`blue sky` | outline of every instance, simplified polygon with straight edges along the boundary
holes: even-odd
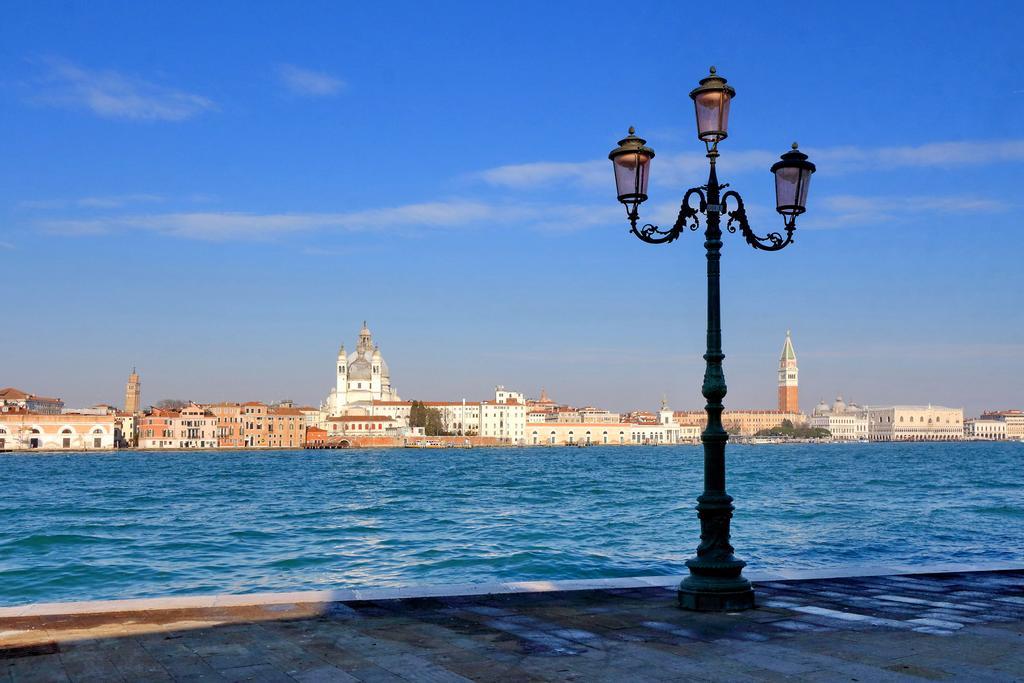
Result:
[[[728,234],[723,259],[724,332],[730,407],[772,407],[777,360],[786,329],[791,327],[800,361],[803,408],[839,393],[860,403],[931,402],[979,409],[1024,405],[1024,239],[1020,220],[1024,158],[1024,15],[1014,3],[727,3],[718,19],[680,3],[33,3],[7,4],[0,25],[0,264],[6,291],[0,328],[0,384],[63,397],[73,406],[120,400],[129,367],[139,365],[146,404],[164,398],[319,401],[330,387],[337,343],[353,344],[362,319],[369,319],[403,397],[430,399],[483,398],[497,382],[536,395],[544,385],[555,399],[620,409],[653,407],[664,393],[675,408],[698,408],[704,337],[704,257],[698,233],[661,248],[643,244],[628,234],[606,155],[632,123],[657,151],[646,217],[670,221],[683,190],[707,179],[687,94],[712,63],[738,90],[720,165],[722,179],[743,193],[757,231],[777,230],[769,165],[795,139],[819,166],[795,244],[778,254],[756,252]]]

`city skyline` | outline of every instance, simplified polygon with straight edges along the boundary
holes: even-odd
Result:
[[[776,404],[766,404],[730,406],[727,410],[762,410],[787,412],[791,410],[809,415],[813,410],[807,405],[799,405],[796,375],[798,361],[790,330],[787,329],[780,356],[776,361]],[[153,406],[163,399],[170,399],[199,404],[234,403],[252,400],[252,396],[221,396],[217,398],[199,397],[183,394],[179,396],[163,395],[159,398],[140,399],[140,374],[137,367],[133,366],[124,389],[122,402],[129,413],[136,412],[143,406]],[[351,369],[360,350],[373,351],[374,363],[383,363],[379,356],[380,346],[374,341],[372,332],[368,328],[367,322],[363,321],[358,337],[359,342],[351,354],[345,352],[345,343],[341,341],[334,368],[338,388],[347,383],[355,391],[357,377],[353,376],[347,381],[342,371],[343,366]],[[271,406],[283,401],[320,408],[330,414],[335,412],[335,389],[333,386],[326,399],[306,401],[292,397],[301,394],[289,393],[274,398],[258,397],[260,402]],[[562,404],[579,407],[588,406],[624,413],[632,411],[650,409],[649,405],[614,406],[588,401],[562,400]],[[458,396],[420,396],[406,400],[405,402],[417,400],[439,401],[479,400],[487,391]],[[92,407],[97,405],[120,406],[118,401],[105,400],[80,403],[66,400],[56,392],[52,396],[62,399],[69,410]],[[868,406],[879,407],[905,404],[936,405],[940,403],[930,400],[915,401],[899,400],[881,402],[860,400],[856,402]],[[370,395],[369,390],[372,385],[366,384],[366,396],[359,398],[354,395],[348,400],[402,400],[394,394]],[[534,391],[527,389],[521,393],[533,399],[550,394],[546,385]],[[844,393],[840,391],[830,396],[820,395],[813,403],[831,403],[833,397],[842,403]],[[1007,408],[1007,406],[980,408],[974,415]],[[683,405],[682,410],[703,411],[703,406]],[[383,367],[385,382],[389,382],[388,367],[384,362]],[[663,406],[668,402],[668,394],[664,393],[660,398]],[[346,363],[341,363],[341,353],[345,353]],[[27,393],[42,396],[40,392],[30,391]],[[971,415],[970,411],[964,409],[965,415]],[[810,401],[805,392],[804,401]],[[127,409],[130,403],[136,409]],[[371,372],[368,364],[365,371]],[[344,405],[345,398],[338,405]]]
[[[651,407],[665,394],[677,409],[700,408],[704,314],[701,236],[689,233],[672,250],[646,249],[625,232],[605,154],[631,123],[659,151],[652,168],[652,216],[672,215],[675,190],[703,180],[687,92],[714,62],[738,91],[721,160],[722,179],[744,192],[755,230],[777,229],[767,168],[796,136],[818,165],[808,213],[787,253],[761,260],[737,239],[725,245],[726,408],[772,407],[779,338],[790,327],[801,359],[803,408],[838,394],[863,404],[940,402],[973,413],[1020,405],[1024,371],[1024,321],[1019,314],[1019,186],[1024,177],[1024,114],[1018,40],[1024,21],[1011,6],[990,3],[987,11],[943,6],[790,7],[787,28],[800,38],[800,59],[762,28],[778,22],[778,6],[744,5],[729,28],[734,41],[710,48],[695,25],[666,2],[646,5],[635,16],[647,35],[644,54],[627,61],[611,46],[621,39],[620,8],[609,3],[574,6],[339,8],[324,4],[299,15],[274,7],[196,6],[185,19],[172,9],[111,5],[91,10],[88,21],[65,21],[65,6],[41,2],[6,12],[0,109],[13,131],[0,164],[0,265],[13,287],[0,328],[0,384],[64,398],[70,406],[120,401],[126,373],[138,365],[146,404],[164,398],[321,401],[337,345],[366,317],[382,339],[405,398],[482,398],[495,383],[615,410]],[[975,38],[950,54],[944,36],[967,27]],[[196,39],[218,26],[232,27],[216,40]]]

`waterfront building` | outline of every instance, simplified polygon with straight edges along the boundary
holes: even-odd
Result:
[[[149,449],[173,448],[175,443],[174,436],[175,432],[174,421],[179,416],[177,411],[161,409],[155,407],[140,416],[138,427],[139,432],[138,443],[140,448]]]
[[[556,418],[552,421],[575,423],[615,423],[620,422],[621,418],[620,414],[609,411],[588,406],[581,408],[560,408],[554,413],[548,413],[548,415]]]
[[[242,448],[246,446],[242,403],[222,402],[209,405],[208,409],[216,419],[216,435],[218,448]]]
[[[1024,439],[1024,411],[1015,409],[1014,410],[992,411],[986,412],[981,415],[981,419],[994,419],[1002,421],[1006,424],[1006,435],[1008,439],[1019,440]]]
[[[620,420],[571,422],[562,420],[551,420],[527,423],[525,445],[627,445],[695,443],[699,441],[702,426],[695,424],[680,425],[673,412],[663,400],[661,408],[657,414],[640,411],[632,412],[633,419]]]
[[[545,388],[542,388],[539,399],[527,399],[526,402],[530,411],[543,412],[555,412],[558,408],[565,407],[550,399]]]
[[[126,385],[125,396],[124,412],[131,414],[137,414],[140,410],[140,399],[141,385],[139,377],[134,366],[129,376],[128,381]]]
[[[115,415],[118,411],[116,407],[106,404],[97,404],[86,408],[62,408],[60,412],[63,414],[100,415]]]
[[[322,423],[324,418],[322,411],[318,408],[310,406],[301,406],[297,408],[303,416],[303,421],[307,428],[315,426]]]
[[[135,448],[138,444],[138,414],[121,411],[115,413],[115,446],[118,448]]]
[[[637,425],[619,422],[603,423],[579,423],[552,421],[541,423],[530,423],[527,427],[526,445],[574,445],[578,444],[589,445],[622,445],[635,443],[634,430]],[[654,429],[654,433],[662,430]]]
[[[830,407],[823,399],[813,411],[808,421],[810,427],[827,429],[835,440],[851,441],[868,440],[869,422],[865,409],[854,403],[847,404],[840,395],[835,400]]]
[[[377,415],[346,415],[327,418],[326,435],[333,439],[345,437],[398,436],[400,429],[395,425],[393,420],[389,417]]]
[[[868,439],[872,441],[939,441],[960,440],[964,439],[963,410],[959,408],[952,408],[929,405],[925,406],[899,405],[900,406],[867,407],[865,410],[869,423]]]
[[[991,418],[964,419],[964,436],[969,439],[988,440],[1007,440],[1007,423],[1002,420]]]
[[[208,407],[198,404],[192,403],[178,411],[154,408],[139,417],[139,447],[154,449],[202,449],[218,447],[217,433],[218,429],[218,417]]]
[[[521,445],[525,443],[526,433],[526,404],[522,393],[509,391],[499,385],[495,390],[495,399],[491,401],[485,401],[480,403],[479,436],[498,439],[502,443]]]
[[[186,449],[216,448],[218,444],[216,435],[217,429],[217,418],[207,407],[193,403],[181,409],[176,424],[176,439],[178,443],[176,447]]]
[[[339,416],[345,414],[346,408],[353,405],[366,404],[376,401],[401,401],[391,382],[389,369],[364,320],[355,352],[347,354],[343,343],[337,355],[335,373],[335,386],[325,400],[322,409],[329,416]]]
[[[64,407],[63,401],[59,398],[38,396],[13,387],[0,388],[0,412],[9,412],[13,410],[22,410],[37,414],[57,415],[61,413]]]
[[[782,413],[799,413],[798,376],[798,370],[796,354],[792,343],[790,330],[787,330],[783,348],[780,358],[778,374],[778,411]]]
[[[774,410],[725,410],[722,416],[723,426],[731,433],[743,436],[751,436],[762,430],[775,428],[781,426],[787,420],[796,426],[806,424],[807,418],[804,414]],[[704,426],[707,421],[706,411],[684,411],[675,413],[676,420],[681,424],[697,425]]]
[[[19,408],[13,408],[0,414],[0,451],[39,450],[109,450],[115,448],[115,417],[111,415],[95,415],[35,413]]]
[[[301,410],[291,407],[277,407],[269,408],[265,425],[265,431],[260,437],[266,448],[302,448],[305,440],[305,417]]]

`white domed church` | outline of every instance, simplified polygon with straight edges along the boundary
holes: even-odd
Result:
[[[367,404],[373,401],[401,401],[398,395],[391,385],[389,369],[381,354],[379,347],[373,343],[371,332],[364,321],[355,351],[347,355],[343,343],[339,349],[336,367],[336,384],[325,401],[323,409],[330,417],[343,415],[346,409],[357,404]]]

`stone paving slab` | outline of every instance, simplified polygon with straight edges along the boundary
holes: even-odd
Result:
[[[65,613],[11,609],[0,620],[0,682],[31,681],[363,681],[423,681],[445,683],[467,681],[785,681],[919,681],[923,680],[1024,681],[1024,570],[883,576],[847,576],[810,580],[770,580],[756,584],[758,608],[736,614],[699,614],[677,609],[674,589],[659,580],[603,582],[601,589],[555,590],[544,582],[533,582],[542,592],[531,592],[526,581],[510,592],[446,595],[437,590],[410,597],[359,599],[358,590],[339,601],[328,591],[319,603],[287,593],[271,604],[255,604],[249,596],[216,596],[196,602],[175,598],[160,609],[141,609],[133,603],[80,603]]]

